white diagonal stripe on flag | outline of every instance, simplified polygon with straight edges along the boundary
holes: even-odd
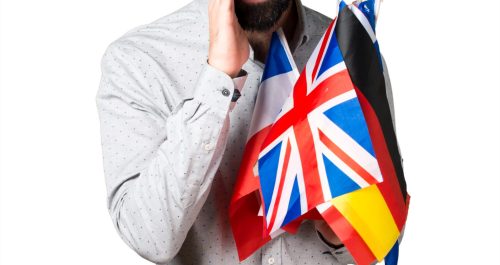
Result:
[[[374,157],[339,127],[324,115],[318,113],[316,121],[319,129],[333,142],[344,152],[350,157],[373,177],[378,181],[382,181],[382,176],[378,164],[377,159]]]

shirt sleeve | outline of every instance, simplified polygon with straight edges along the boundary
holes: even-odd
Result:
[[[164,81],[173,86],[161,95],[149,88],[159,79],[159,75],[145,75],[144,65],[153,65],[148,71],[162,73],[160,69],[152,58],[135,47],[113,43],[107,50],[102,60],[102,75],[96,101],[100,122],[103,162],[108,196],[108,209],[115,227],[124,241],[141,256],[153,262],[161,264],[167,262],[177,254],[186,236],[207,198],[213,178],[220,164],[228,133],[229,111],[235,84],[229,76],[206,63],[197,77],[192,98],[182,101],[170,112],[162,104],[170,104],[177,88],[173,80]]]

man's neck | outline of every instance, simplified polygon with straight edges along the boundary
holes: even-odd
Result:
[[[265,63],[266,58],[272,36],[272,33],[281,27],[283,30],[286,38],[289,43],[294,37],[297,21],[298,15],[297,6],[294,0],[292,0],[288,8],[282,15],[279,20],[273,28],[268,31],[264,32],[250,31],[246,31],[249,42],[252,47],[254,51],[254,59],[259,61]]]

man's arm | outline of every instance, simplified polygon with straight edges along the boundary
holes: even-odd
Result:
[[[249,55],[248,43],[234,15],[234,4],[232,0],[210,0],[209,9],[210,48],[207,61],[198,77],[193,98],[182,103],[171,113],[161,112],[154,102],[168,96],[169,91],[164,95],[152,95],[148,88],[155,78],[147,78],[143,66],[157,67],[159,63],[135,46],[122,43],[114,43],[108,49],[102,61],[102,80],[96,100],[101,122],[102,145],[108,193],[108,206],[113,221],[120,235],[127,244],[143,257],[156,263],[165,263],[176,255],[207,198],[212,181],[221,161],[228,134],[229,111],[235,86],[231,77],[236,77]],[[147,69],[151,73],[161,73],[164,69]]]
[[[166,113],[157,105],[158,101],[148,88],[151,80],[147,78],[136,60],[140,58],[143,66],[153,62],[153,59],[145,55],[135,47],[121,43],[114,43],[108,49],[102,61],[102,78],[96,101],[100,119],[105,174],[108,191],[108,206],[113,222],[124,241],[144,258],[157,263],[164,263],[176,255],[206,199],[214,176],[221,160],[228,131],[228,113],[234,88],[233,80],[226,74],[206,64],[199,75],[193,98],[178,105],[172,113]]]

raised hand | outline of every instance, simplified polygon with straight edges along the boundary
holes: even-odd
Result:
[[[214,67],[224,72],[233,78],[237,76],[243,65],[249,59],[249,43],[245,33],[239,24],[234,9],[234,0],[210,0],[208,9],[209,17],[209,35],[210,39],[209,50],[208,63]]]

